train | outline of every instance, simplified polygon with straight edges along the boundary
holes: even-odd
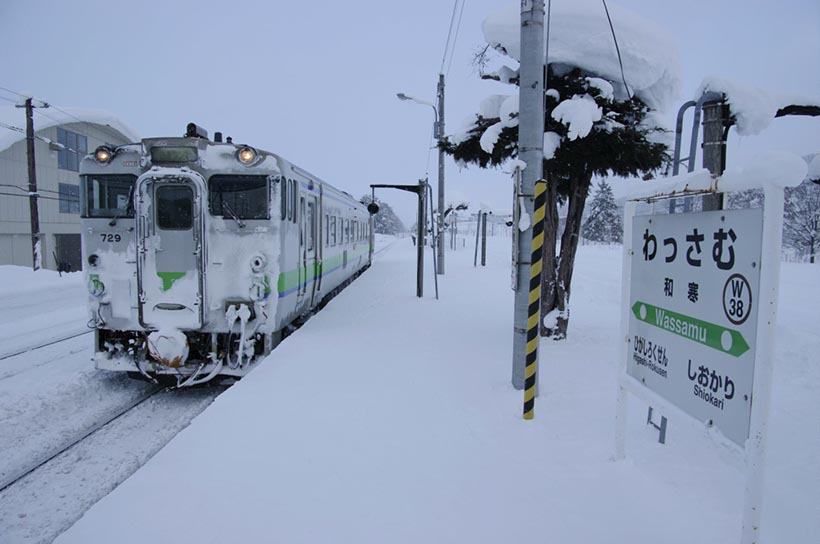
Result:
[[[217,131],[211,141],[206,130],[192,122],[182,137],[147,138],[129,145],[99,147],[82,160],[80,168],[82,249],[90,315],[89,327],[94,329],[96,369],[127,372],[133,377],[180,387],[241,378],[259,363],[293,329],[371,265],[374,250],[373,215],[379,208],[372,203],[368,206],[276,154],[225,139]]]

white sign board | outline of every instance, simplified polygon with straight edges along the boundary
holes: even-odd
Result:
[[[763,216],[762,208],[665,215],[637,216],[633,218],[627,373],[648,388],[700,421],[713,423],[727,437],[742,447],[749,435],[756,341]]]

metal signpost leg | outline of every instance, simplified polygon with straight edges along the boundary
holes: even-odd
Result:
[[[487,230],[487,213],[484,213],[482,217],[482,228],[481,232],[482,236],[481,251],[481,262],[482,266],[486,266],[486,252]]]
[[[625,378],[627,366],[628,350],[630,339],[628,333],[631,262],[632,227],[637,203],[629,201],[625,204],[624,215],[621,298],[621,320],[620,333],[617,339],[619,358],[619,379],[616,402],[615,423],[615,439],[614,456],[615,460],[622,460],[625,456],[625,444],[627,409],[627,392],[623,382]]]
[[[770,188],[765,191],[762,250],[763,259],[768,259],[760,268],[760,300],[757,329],[756,360],[755,364],[749,437],[746,443],[746,471],[741,544],[752,544],[760,542],[760,526],[764,468],[767,451],[767,429],[770,410],[774,349],[774,338],[778,300],[784,200],[784,189]]]

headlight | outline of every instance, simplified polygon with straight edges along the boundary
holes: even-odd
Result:
[[[244,164],[249,165],[255,162],[257,158],[257,152],[251,147],[246,146],[239,150],[237,156],[238,160]]]
[[[102,296],[105,291],[105,287],[103,283],[99,280],[99,275],[95,274],[91,274],[87,285],[89,293],[93,296],[98,297]]]
[[[87,260],[89,265],[92,267],[95,267],[99,265],[100,259],[98,255],[94,254],[90,255],[89,255]]]
[[[96,149],[94,156],[95,160],[99,163],[104,164],[108,164],[113,157],[114,153],[112,149],[105,146],[101,146]]]

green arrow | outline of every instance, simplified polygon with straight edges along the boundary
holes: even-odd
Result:
[[[719,351],[738,357],[750,349],[748,344],[740,332],[725,327],[651,305],[637,300],[632,307],[632,311],[636,318],[640,321]]]

